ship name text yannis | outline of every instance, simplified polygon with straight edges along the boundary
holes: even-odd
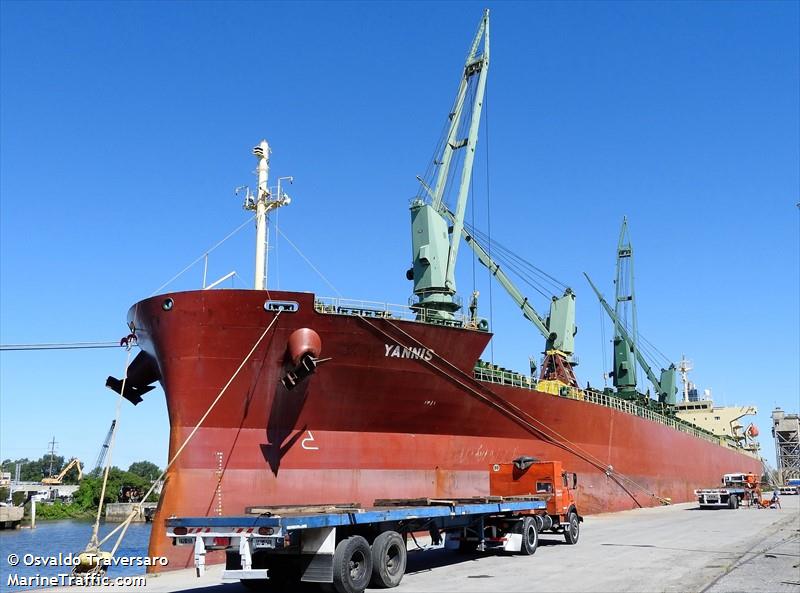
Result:
[[[428,361],[432,360],[434,351],[423,347],[406,347],[395,344],[385,344],[385,356],[398,358],[417,359]]]

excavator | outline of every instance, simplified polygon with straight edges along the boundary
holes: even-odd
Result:
[[[78,480],[81,480],[83,475],[81,466],[82,464],[78,458],[73,458],[61,471],[56,477],[47,477],[42,479],[41,482],[44,485],[60,485],[68,472],[74,467],[76,467],[78,472]]]

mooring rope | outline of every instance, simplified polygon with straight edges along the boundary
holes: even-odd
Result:
[[[278,311],[275,316],[247,354],[189,434],[167,464],[164,469],[137,505],[131,511],[126,519],[100,541],[96,541],[96,532],[92,538],[96,543],[91,549],[87,546],[87,552],[97,552],[102,545],[118,532],[120,533],[110,553],[111,558],[115,554],[129,526],[135,517],[144,512],[144,503],[153,492],[157,486],[194,436],[221,399],[236,378],[280,317],[282,311]],[[112,440],[109,451],[109,466],[111,456]],[[124,392],[125,379],[123,379],[122,392]],[[100,512],[98,509],[98,523]]]
[[[128,376],[128,370],[131,358],[131,347],[127,347],[127,351],[126,360],[121,388],[117,399],[115,412],[114,427],[108,445],[106,461],[97,513],[92,532],[91,538],[85,550],[90,551],[98,549],[98,537],[99,527],[106,489],[111,465],[116,434],[118,429],[121,410],[121,404]]]
[[[474,383],[484,390],[491,394],[492,398],[486,397],[469,384],[465,384],[456,377],[426,360],[420,361],[441,373],[484,402],[493,407],[525,428],[543,437],[548,441],[564,449],[604,472],[609,477],[613,479],[633,500],[637,505],[641,506],[636,498],[619,480],[623,480],[664,504],[669,504],[669,499],[662,497],[651,491],[643,485],[615,469],[547,425],[513,404],[505,401],[500,402],[496,401],[497,395],[471,376],[466,374],[462,370],[393,323],[387,320],[389,325],[420,346],[426,348],[433,353],[434,357],[450,367],[456,373],[466,378],[469,383]],[[386,336],[392,337],[362,316],[358,316],[369,325]],[[534,423],[541,425],[543,429],[535,427]],[[547,435],[546,430],[552,433]]]

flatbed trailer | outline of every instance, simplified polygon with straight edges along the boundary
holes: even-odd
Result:
[[[741,472],[722,475],[722,486],[695,490],[695,494],[702,509],[721,508],[737,509],[743,501],[751,501],[756,494],[760,477],[752,473]]]
[[[700,507],[705,509],[710,508],[723,508],[736,509],[740,506],[741,502],[747,499],[750,495],[750,491],[743,487],[725,487],[723,488],[717,488],[699,489],[695,490],[695,496],[697,497]]]
[[[226,553],[226,568],[222,580],[239,580],[250,588],[267,588],[271,585],[288,586],[299,581],[333,584],[338,593],[360,593],[370,584],[380,587],[393,587],[399,584],[405,571],[408,535],[414,538],[414,533],[429,532],[434,544],[440,544],[444,533],[446,548],[464,552],[498,550],[530,555],[536,551],[540,531],[544,529],[563,534],[567,544],[577,543],[581,518],[573,505],[561,518],[547,513],[548,497],[522,496],[447,500],[375,501],[382,506],[364,509],[356,505],[322,505],[286,507],[251,507],[246,515],[234,516],[168,518],[166,535],[173,539],[173,545],[193,545],[194,562],[199,577],[204,571],[207,551],[223,549]]]

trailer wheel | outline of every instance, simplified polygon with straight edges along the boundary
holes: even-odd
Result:
[[[241,579],[240,582],[244,588],[250,591],[256,591],[261,592],[270,591],[274,591],[276,587],[276,584],[268,579]]]
[[[407,558],[407,551],[405,543],[401,535],[394,531],[385,531],[376,537],[371,547],[372,565],[372,571],[371,584],[376,587],[389,588],[398,586],[402,579],[405,571]]]
[[[477,550],[478,545],[479,541],[472,541],[465,539],[466,535],[463,534],[458,546],[457,551],[460,554],[474,554]]]
[[[538,531],[536,522],[533,517],[526,516],[523,520],[521,533],[522,535],[522,542],[520,550],[520,554],[525,555],[530,555],[534,554],[538,546]]]
[[[466,529],[462,529],[460,533],[459,543],[456,551],[460,554],[472,554],[476,552],[478,545],[478,539],[470,540],[467,539],[468,535],[472,530]],[[473,532],[472,535],[478,535]]]
[[[362,593],[369,583],[372,571],[372,559],[370,546],[364,538],[356,535],[343,540],[338,543],[335,549],[333,561],[333,583],[337,593]]]
[[[570,511],[567,517],[567,525],[565,526],[564,535],[566,543],[572,545],[576,544],[578,542],[580,533],[580,525],[578,515],[574,511]]]
[[[728,507],[733,510],[737,509],[739,505],[738,502],[738,496],[734,494],[733,494],[729,496]]]

